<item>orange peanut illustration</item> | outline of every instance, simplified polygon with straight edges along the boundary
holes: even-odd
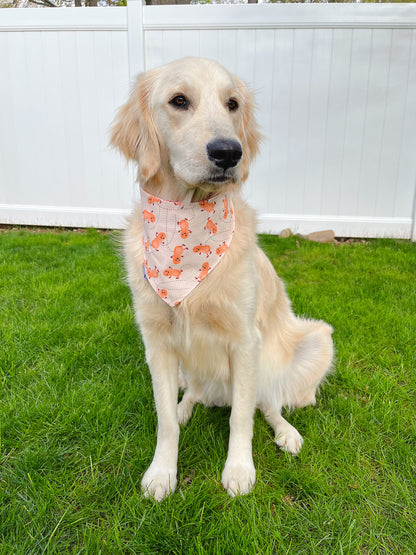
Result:
[[[143,210],[143,216],[145,220],[151,222],[149,223],[154,223],[156,220],[156,218],[153,212],[150,212],[146,210]]]
[[[167,297],[168,293],[166,289],[158,289],[158,294],[162,299],[163,297],[163,299]]]
[[[159,275],[157,270],[156,267],[152,270],[150,269],[147,258],[144,260],[144,264],[146,272],[146,276],[149,278],[153,277],[155,278],[159,277],[157,276]]]
[[[200,269],[200,273],[197,279],[200,281],[202,281],[208,274],[210,267],[208,262],[204,262],[206,263],[202,264],[202,268]]]
[[[166,234],[162,232],[158,233],[157,233],[155,238],[153,239],[151,243],[152,247],[156,250],[158,250],[161,244],[166,238]]]
[[[209,245],[205,245],[199,244],[193,248],[193,252],[195,253],[202,254],[202,253],[207,255],[207,257],[211,254],[211,250]]]
[[[162,202],[160,201],[162,200],[154,196],[150,195],[148,197],[148,204],[154,205],[154,204]]]
[[[206,200],[204,201],[199,202],[199,206],[202,208],[202,212],[204,210],[208,212],[212,212],[214,210],[215,206],[215,202],[211,203]]]
[[[216,254],[219,256],[221,256],[227,251],[228,247],[228,246],[224,241],[223,244],[219,246],[216,250]]]
[[[174,269],[170,267],[163,271],[163,275],[166,277],[170,277],[168,278],[174,277],[177,279],[179,279],[181,275],[182,271],[183,270],[178,269]]]
[[[227,219],[229,212],[228,200],[227,197],[225,197],[223,202],[224,204],[224,219]]]
[[[159,274],[155,267],[154,269],[147,268],[146,271],[147,277],[150,278],[157,278]]]
[[[184,250],[188,248],[183,245],[179,245],[174,248],[173,255],[170,257],[173,259],[173,263],[175,264],[179,264],[181,261]]]
[[[211,233],[216,234],[217,232],[217,227],[215,223],[209,218],[208,217],[207,223],[205,227],[205,229],[209,230]]]
[[[182,239],[186,239],[189,237],[189,233],[191,232],[189,229],[189,224],[188,219],[184,219],[178,222],[178,224],[180,227],[180,235]]]

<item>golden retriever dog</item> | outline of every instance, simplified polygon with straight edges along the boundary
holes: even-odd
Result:
[[[333,355],[332,329],[327,323],[299,318],[294,315],[283,284],[266,256],[257,244],[255,213],[240,196],[241,185],[258,150],[260,136],[253,113],[253,98],[245,83],[212,60],[191,57],[178,60],[140,75],[125,105],[121,107],[113,123],[111,143],[137,164],[143,203],[135,207],[124,235],[124,252],[137,322],[145,344],[146,358],[151,374],[158,421],[157,442],[153,460],[141,481],[144,495],[160,501],[176,489],[179,427],[190,419],[195,402],[210,406],[231,406],[228,454],[222,474],[222,484],[231,496],[250,493],[255,483],[256,474],[252,454],[253,416],[258,407],[273,428],[276,445],[294,455],[299,453],[303,440],[298,431],[281,416],[282,407],[301,407],[314,403],[317,387],[329,371]],[[190,257],[181,270],[178,263],[186,256]],[[178,388],[185,390],[178,405]]]

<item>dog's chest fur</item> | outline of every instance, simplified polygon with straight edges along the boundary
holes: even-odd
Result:
[[[205,376],[207,380],[224,381],[229,381],[229,362],[230,352],[234,345],[240,342],[247,329],[252,326],[255,316],[252,309],[255,305],[256,290],[254,278],[248,284],[237,292],[233,286],[234,280],[224,282],[222,275],[224,271],[230,273],[234,271],[238,273],[245,272],[252,275],[253,268],[249,269],[250,265],[247,258],[242,261],[234,260],[233,247],[221,263],[224,267],[221,272],[214,271],[198,286],[200,290],[197,295],[190,294],[178,307],[171,309],[170,339],[186,374],[192,374],[193,369],[197,368],[199,377]],[[243,318],[241,312],[241,302],[247,302],[247,309]],[[235,266],[232,270],[227,266]]]
[[[257,271],[253,259],[248,253],[253,252],[253,245],[256,241],[254,212],[238,197],[234,201],[235,213],[235,235],[227,254],[221,262],[192,293],[176,307],[169,307],[155,292],[143,277],[142,225],[140,208],[136,210],[125,237],[125,251],[130,284],[133,291],[137,318],[144,337],[149,334],[154,339],[168,343],[175,351],[186,374],[192,374],[192,369],[197,369],[199,377],[206,376],[207,380],[224,383],[229,381],[229,363],[230,351],[252,325],[255,318],[255,312],[257,292]],[[243,232],[239,227],[240,217],[252,222],[252,226],[245,225]]]

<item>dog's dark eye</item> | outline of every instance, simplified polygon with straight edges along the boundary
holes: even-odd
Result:
[[[231,98],[231,99],[228,100],[227,105],[228,109],[231,111],[235,111],[238,109],[239,105],[237,101],[237,100]]]
[[[176,108],[184,110],[187,110],[189,106],[189,102],[185,96],[181,95],[177,95],[172,99],[170,100],[169,104]]]

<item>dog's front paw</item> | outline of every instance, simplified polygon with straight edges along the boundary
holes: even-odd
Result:
[[[159,502],[161,501],[171,493],[175,491],[176,485],[176,470],[172,470],[170,471],[157,465],[152,464],[145,473],[142,480],[142,490],[146,498],[153,498]]]
[[[241,464],[234,464],[227,461],[222,474],[222,484],[231,497],[247,494],[251,492],[254,486],[256,479],[256,472],[253,463]]]
[[[275,442],[281,449],[290,453],[294,456],[298,455],[302,447],[303,439],[300,433],[292,426],[289,423],[285,422],[285,427],[284,425],[275,439]]]

